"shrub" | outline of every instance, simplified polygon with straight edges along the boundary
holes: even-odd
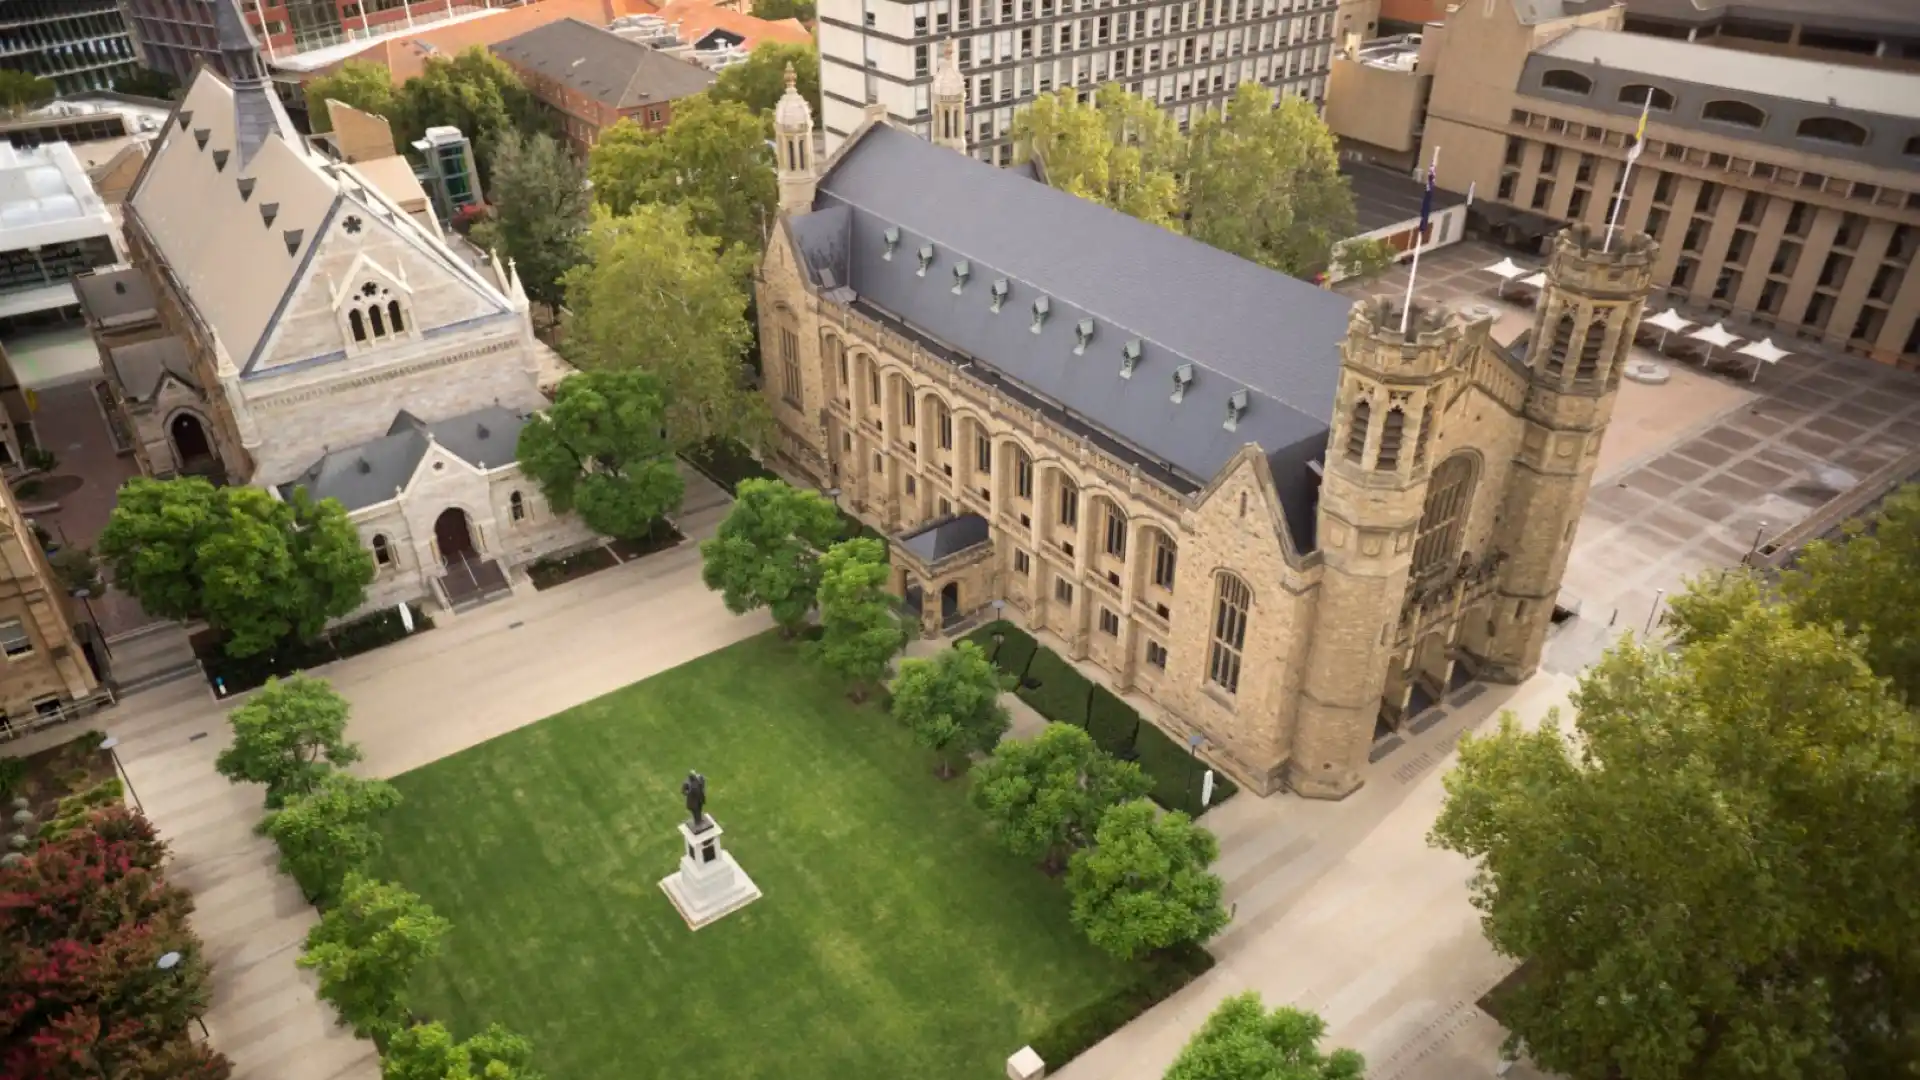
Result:
[[[1026,674],[1027,668],[1039,646],[1032,636],[1005,619],[988,623],[966,635],[963,639],[973,641],[1003,673],[1018,679]]]
[[[1144,738],[1149,725],[1143,723],[1139,713],[1103,685],[1095,684],[1092,691],[1086,726],[1086,730],[1100,748],[1111,754],[1129,760],[1134,759],[1136,738]]]
[[[229,657],[217,637],[196,637],[195,652],[210,683],[227,695],[242,693],[263,685],[269,678],[290,676],[298,672],[394,643],[408,635],[396,609],[386,608],[360,618],[339,625],[312,642],[287,644],[272,652],[241,658]],[[434,628],[432,621],[418,605],[409,605],[416,633]]]
[[[742,481],[752,479],[779,480],[780,476],[759,462],[746,446],[730,439],[714,437],[688,451],[682,456],[692,465],[732,495]]]
[[[1191,943],[1148,956],[1137,968],[1137,977],[1131,982],[1060,1018],[1031,1039],[1028,1044],[1042,1057],[1050,1071],[1059,1071],[1065,1064],[1198,978],[1214,965],[1214,958],[1199,946]]]

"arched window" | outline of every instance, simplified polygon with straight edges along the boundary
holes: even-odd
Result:
[[[373,337],[377,339],[385,337],[387,333],[382,310],[380,304],[376,303],[368,308],[369,320]]]
[[[1251,591],[1241,579],[1229,573],[1221,573],[1217,579],[1215,614],[1209,657],[1208,680],[1231,694],[1237,693],[1251,601]]]
[[[1021,500],[1031,500],[1033,496],[1034,469],[1032,458],[1022,448],[1015,446],[1014,453],[1015,494]]]
[[[1560,320],[1545,355],[1545,372],[1550,375],[1558,375],[1563,372],[1567,355],[1570,350],[1575,329],[1575,318],[1573,313],[1567,312]]]
[[[1702,119],[1747,128],[1759,129],[1766,124],[1767,113],[1758,107],[1747,103],[1728,99],[1717,99],[1707,103],[1702,110]]]
[[[1127,518],[1118,506],[1110,502],[1104,502],[1105,509],[1103,550],[1107,555],[1124,560],[1127,546]]]
[[[390,300],[387,306],[391,331],[397,334],[404,330],[401,308],[397,300]]]
[[[1916,157],[1920,157],[1920,135],[1908,137],[1903,152],[1905,156]]]
[[[371,541],[371,547],[377,566],[391,566],[393,562],[393,557],[389,542],[384,534],[376,534]]]
[[[1848,120],[1836,117],[1819,116],[1808,118],[1800,122],[1796,130],[1799,137],[1852,146],[1865,146],[1869,139],[1869,132],[1864,126]]]
[[[349,320],[352,337],[355,342],[364,342],[368,339],[363,315],[360,309],[354,308],[349,313]]]
[[[1601,356],[1606,337],[1604,324],[1596,323],[1589,327],[1580,349],[1575,372],[1575,380],[1593,380],[1600,374]]]
[[[1370,426],[1370,402],[1363,398],[1353,407],[1347,441],[1346,454],[1350,461],[1359,462],[1363,459]]]
[[[1568,69],[1551,69],[1542,74],[1542,86],[1547,89],[1584,96],[1591,93],[1593,86],[1592,79],[1581,73]]]
[[[1618,102],[1636,107],[1646,107],[1656,111],[1671,111],[1675,105],[1675,98],[1670,92],[1647,84],[1630,84],[1620,88]]]
[[[522,493],[516,490],[511,493],[509,499],[510,520],[517,523],[527,519],[527,510]]]
[[[1474,458],[1467,454],[1456,454],[1443,462],[1435,471],[1431,481],[1416,535],[1412,571],[1418,577],[1450,567],[1457,555],[1461,534],[1470,505],[1475,480],[1476,466]]]
[[[1435,419],[1435,415],[1432,403],[1428,401],[1423,408],[1414,449],[1414,464],[1417,466],[1425,463]]]
[[[1152,574],[1152,584],[1169,592],[1173,591],[1177,570],[1177,545],[1173,538],[1158,530],[1154,530],[1154,552]]]
[[[1382,432],[1375,466],[1377,470],[1386,471],[1397,469],[1404,434],[1405,412],[1397,406],[1389,409],[1383,420]]]

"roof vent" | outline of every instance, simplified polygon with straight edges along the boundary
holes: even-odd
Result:
[[[1035,334],[1040,333],[1050,310],[1050,302],[1048,296],[1042,295],[1033,302],[1032,309],[1032,323],[1029,331]]]
[[[300,247],[305,230],[295,229],[283,232],[283,237],[289,255],[296,254]]]
[[[115,281],[113,284],[113,290],[118,295],[124,295],[127,290],[124,281]]]
[[[240,196],[244,202],[248,200],[255,186],[256,180],[251,177],[243,177],[236,181]]]
[[[193,116],[192,110],[181,110],[177,116],[177,120],[180,130],[185,131],[189,126]]]
[[[1122,359],[1121,378],[1131,378],[1141,358],[1142,352],[1142,343],[1140,338],[1134,338],[1125,343],[1122,348]]]
[[[917,276],[924,277],[934,258],[934,249],[931,244],[920,246],[917,252],[918,268],[916,272]]]
[[[372,471],[372,467],[369,462],[362,458],[356,460],[356,471],[362,475],[369,475]]]
[[[223,171],[224,167],[230,155],[230,151],[223,149],[212,152],[212,159],[216,167],[216,171]]]
[[[990,311],[996,314],[1000,311],[1010,291],[1010,283],[1006,278],[995,279],[990,289]]]
[[[477,425],[476,434],[478,438],[484,440],[490,437],[490,430],[483,424]]]
[[[1076,341],[1073,351],[1075,355],[1084,355],[1086,348],[1093,338],[1095,331],[1095,324],[1093,319],[1081,319],[1075,326]]]
[[[954,266],[952,271],[955,282],[952,292],[957,295],[961,293],[970,275],[970,264],[968,260],[963,259]]]
[[[890,261],[899,243],[901,234],[899,227],[889,227],[883,233],[883,239],[885,248],[881,258]]]
[[[206,128],[201,128],[193,130],[193,136],[199,149],[205,149],[209,141],[211,133],[210,129]]]
[[[261,203],[259,209],[265,226],[270,228],[277,216],[278,208],[277,202]]]
[[[1249,406],[1250,396],[1246,389],[1240,389],[1231,394],[1228,400],[1227,414],[1223,426],[1226,431],[1235,431],[1240,418],[1244,416]]]
[[[1176,403],[1181,402],[1194,380],[1195,376],[1193,365],[1189,363],[1183,363],[1176,368],[1172,374],[1174,389],[1171,400]]]

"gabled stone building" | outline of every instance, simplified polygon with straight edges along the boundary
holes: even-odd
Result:
[[[1646,238],[1570,231],[1558,239],[1533,333],[1506,348],[1491,340],[1492,313],[1418,305],[1405,320],[1397,298],[1359,304],[966,156],[963,85],[949,73],[933,105],[933,143],[870,118],[830,159],[815,163],[808,106],[791,91],[775,111],[782,212],[757,283],[766,392],[781,430],[781,461],[893,535],[895,583],[933,629],[1003,600],[1007,616],[1052,633],[1122,690],[1147,696],[1174,737],[1202,736],[1202,754],[1254,789],[1337,798],[1357,788],[1372,743],[1469,677],[1517,681],[1537,669],[1569,547],[1642,307],[1654,248]]]
[[[132,269],[91,283],[102,310],[89,312],[121,413],[119,424],[150,473],[206,472],[289,495],[296,486],[345,502],[380,567],[369,605],[428,597],[452,604],[503,588],[515,564],[591,540],[575,518],[553,514],[515,466],[518,426],[546,402],[539,389],[540,355],[524,291],[510,268],[472,265],[353,165],[316,151],[293,129],[264,75],[236,0],[219,0],[217,15],[230,81],[204,68],[171,115],[123,209]]]

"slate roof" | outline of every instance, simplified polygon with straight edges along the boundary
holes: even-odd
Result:
[[[1911,32],[1920,28],[1920,9],[1909,0],[1627,0],[1630,15],[1666,18],[1702,25],[1728,18],[1742,18],[1781,24],[1795,22],[1818,28],[1853,28],[1894,32]]]
[[[200,388],[193,374],[191,357],[183,342],[177,336],[167,336],[110,349],[108,358],[125,393],[135,402],[146,403],[156,396],[165,375],[170,374],[187,386],[196,389]]]
[[[1365,233],[1399,224],[1418,221],[1425,184],[1400,171],[1376,165],[1343,161],[1339,167],[1353,190],[1358,228]],[[1433,213],[1465,204],[1466,196],[1435,187],[1433,204]]]
[[[390,500],[410,481],[432,442],[470,464],[495,468],[515,460],[518,435],[528,418],[502,406],[491,406],[432,424],[425,423],[404,410],[399,412],[386,435],[356,446],[328,452],[295,479],[279,486],[282,497],[291,497],[296,487],[304,487],[313,499],[336,498],[350,512]]]
[[[1338,380],[1339,348],[1349,320],[1350,300],[1210,247],[885,126],[875,126],[847,148],[819,183],[813,214],[788,219],[789,232],[821,287],[849,286],[859,299],[997,374],[1135,450],[1143,465],[1170,466],[1187,476],[1189,490],[1212,480],[1244,445],[1256,442],[1270,457],[1297,540],[1310,525],[1317,481],[1306,466],[1323,451]],[[1122,377],[1123,351],[1137,339],[1140,353],[1131,377]],[[1228,429],[1229,398],[1243,390],[1248,406]],[[1009,291],[999,313],[991,311],[991,288],[1004,277]],[[1175,372],[1184,366],[1194,377],[1174,402]],[[1034,304],[1044,296],[1048,310],[1038,333],[1033,332]],[[1093,336],[1078,354],[1078,327],[1090,319]],[[934,256],[922,277],[918,251],[931,244]],[[891,260],[884,257],[889,229],[900,230]],[[964,261],[969,274],[956,295],[955,268]]]
[[[900,538],[901,545],[926,565],[930,565],[950,556],[966,551],[987,542],[990,536],[990,526],[985,518],[977,514],[967,513],[941,520]]]
[[[149,280],[141,270],[130,268],[102,271],[76,276],[72,282],[79,299],[89,317],[103,326],[108,326],[155,317],[157,313],[157,302]]]
[[[670,101],[702,92],[715,81],[716,75],[699,66],[658,52],[644,44],[569,17],[546,24],[491,46],[492,51],[504,60],[555,81],[598,102],[619,109]]]

